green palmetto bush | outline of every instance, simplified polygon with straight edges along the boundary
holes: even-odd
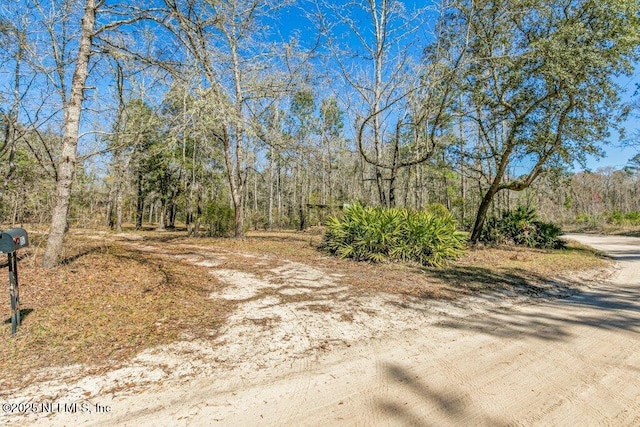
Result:
[[[389,260],[412,261],[431,266],[444,266],[448,260],[454,259],[463,254],[466,244],[466,233],[457,231],[455,221],[449,212],[438,212],[414,211],[402,208],[391,208],[369,207],[356,203],[344,209],[343,214],[338,217],[331,217],[328,222],[323,247],[330,252],[344,258],[350,258],[361,261],[378,262]]]
[[[538,220],[535,209],[523,206],[519,206],[514,210],[503,212],[502,217],[491,217],[486,220],[480,240],[485,243],[494,244],[509,244],[528,247],[550,249],[560,248],[565,245],[560,238],[562,231],[556,224],[548,223]]]

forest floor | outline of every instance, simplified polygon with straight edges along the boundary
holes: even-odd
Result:
[[[167,425],[184,424],[206,425],[204,412],[226,424],[236,420],[244,405],[256,405],[249,397],[234,403],[233,395],[303,371],[309,373],[317,363],[357,351],[354,361],[399,334],[405,340],[432,327],[486,317],[519,306],[539,305],[560,298],[576,297],[614,271],[609,263],[596,252],[576,243],[561,251],[496,248],[475,249],[445,270],[395,264],[374,265],[337,259],[319,251],[320,235],[305,233],[252,233],[244,240],[186,238],[184,232],[113,233],[79,229],[70,234],[64,264],[51,271],[38,267],[42,243],[36,233],[20,264],[21,297],[25,318],[17,336],[11,339],[7,324],[0,332],[5,345],[0,356],[0,400],[14,413],[0,416],[0,423],[54,423],[158,425],[159,419],[143,418],[163,409]],[[263,413],[252,415],[271,416],[269,424],[293,423],[301,413],[288,406],[283,414]],[[187,395],[194,392],[201,397],[186,409],[177,403]],[[197,393],[206,383],[208,392],[222,397],[210,400]],[[278,392],[283,396],[302,385],[291,384]],[[50,403],[62,405],[63,410],[51,410]],[[74,403],[78,404],[78,413],[69,410]],[[96,415],[104,406],[112,411]],[[263,395],[274,400],[273,392]]]

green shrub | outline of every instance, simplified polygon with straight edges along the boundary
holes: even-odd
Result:
[[[216,202],[210,202],[204,211],[203,221],[208,226],[208,237],[226,237],[233,234],[235,227],[235,223],[234,210],[226,204],[220,204]]]
[[[614,211],[607,214],[607,222],[611,224],[618,225],[623,225],[624,223],[624,214],[618,211]]]
[[[546,223],[537,219],[535,209],[520,206],[514,210],[504,212],[500,218],[495,217],[491,217],[486,220],[480,240],[486,243],[495,244],[509,244],[537,248],[560,248],[564,246],[563,240],[558,239],[562,233],[561,228],[552,223]]]
[[[619,211],[614,211],[612,212],[607,212],[605,215],[607,223],[619,226],[635,226],[640,225],[640,212],[634,211],[624,213]]]
[[[589,214],[582,212],[577,215],[575,219],[575,222],[579,224],[590,224],[596,221]]]
[[[466,234],[456,230],[456,224],[449,211],[436,213],[396,208],[365,207],[360,202],[345,208],[341,217],[331,217],[328,221],[323,246],[326,250],[343,258],[350,258],[361,261],[378,262],[387,260],[415,261],[424,265],[443,266],[448,260],[457,258],[464,253]]]
[[[625,218],[629,221],[635,225],[640,225],[640,212],[638,211],[633,211],[625,214]]]
[[[547,223],[540,221],[535,222],[537,229],[535,243],[534,247],[549,249],[554,249],[563,248],[566,244],[558,238],[563,234],[562,229],[557,225],[553,223]]]
[[[445,217],[450,214],[449,210],[443,204],[439,203],[431,203],[426,205],[425,204],[424,211],[431,214],[432,214],[436,216]]]

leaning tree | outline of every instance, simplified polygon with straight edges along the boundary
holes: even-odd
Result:
[[[459,82],[460,100],[460,113],[477,136],[466,156],[468,160],[487,163],[485,171],[488,184],[478,208],[471,238],[474,243],[479,239],[487,213],[496,195],[502,191],[522,191],[553,166],[571,165],[576,161],[584,160],[586,155],[600,153],[597,144],[607,137],[610,128],[616,124],[621,110],[615,76],[632,71],[640,42],[640,13],[637,2],[624,0],[535,0],[524,2],[513,0],[501,0],[485,3],[472,0],[455,0],[443,19],[465,31],[446,33],[455,38],[446,42],[453,46],[465,45],[466,58]],[[520,174],[507,173],[516,166]]]

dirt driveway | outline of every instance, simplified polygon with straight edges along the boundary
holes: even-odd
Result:
[[[607,252],[617,259],[619,268],[610,280],[593,285],[568,298],[548,300],[534,304],[505,304],[488,298],[470,298],[461,304],[422,302],[385,295],[374,297],[350,296],[336,275],[288,262],[273,265],[273,260],[247,260],[266,263],[271,275],[253,277],[223,268],[211,272],[230,284],[224,292],[210,297],[243,301],[214,348],[186,341],[139,356],[131,365],[103,376],[24,391],[24,396],[50,393],[70,399],[71,393],[81,397],[89,387],[115,381],[139,383],[125,392],[93,393],[87,411],[43,413],[11,421],[32,425],[183,425],[187,426],[312,425],[593,425],[640,426],[640,238],[573,235],[567,236]],[[187,261],[215,268],[221,256],[193,248]],[[263,289],[272,290],[262,298]]]

